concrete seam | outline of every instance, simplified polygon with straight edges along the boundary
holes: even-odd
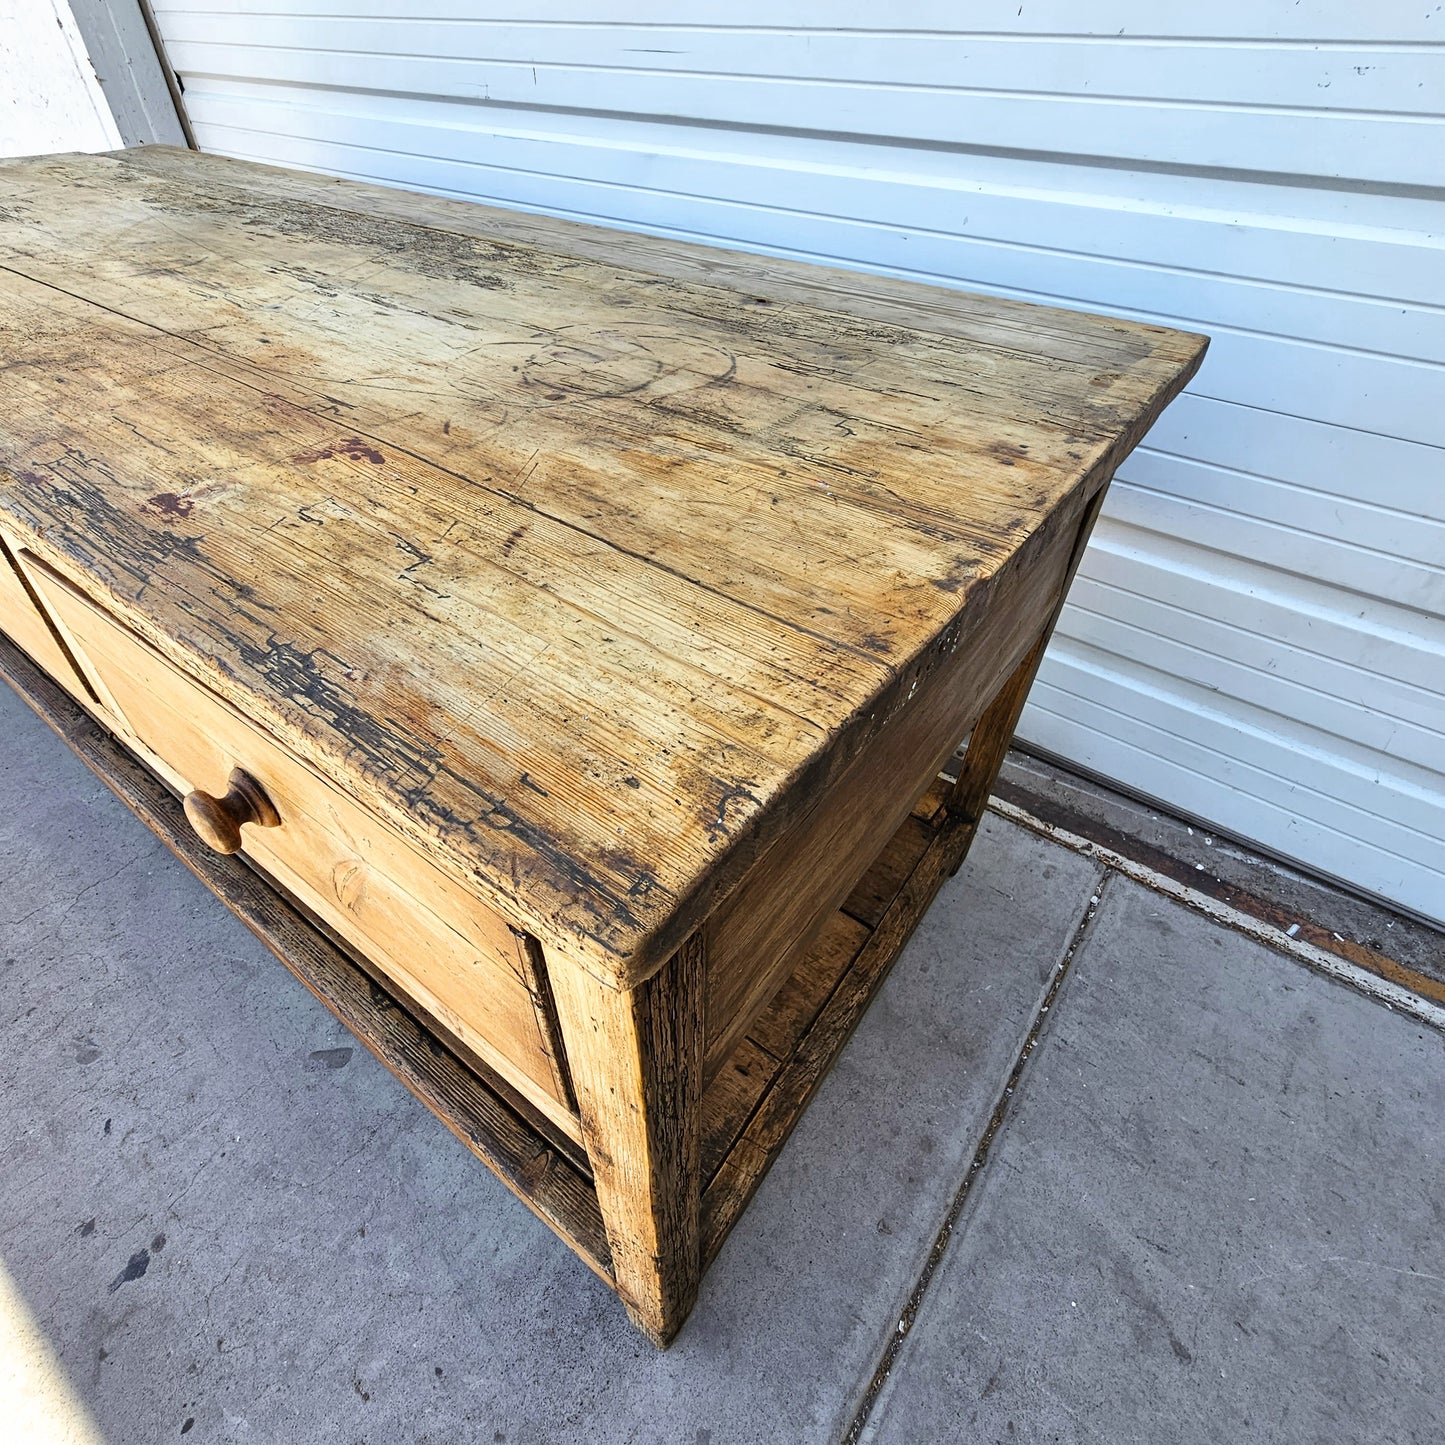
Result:
[[[1007,1120],[1011,1104],[1029,1063],[1038,1046],[1062,986],[1099,913],[1110,876],[1106,870],[1096,882],[1068,944],[1057,964],[1020,1050],[1000,1092],[968,1168],[952,1200],[897,1323],[881,1353],[868,1386],[846,1433],[841,1438],[840,1445],[858,1445],[898,1356],[915,1323],[925,1295],[953,1237],[958,1233],[975,1183],[987,1163],[993,1142]]]
[[[1034,817],[1029,811],[996,796],[987,804],[991,811],[1168,897],[1218,923],[1286,955],[1300,963],[1426,1025],[1445,1032],[1445,1008],[1399,984],[1397,984],[1235,908],[1183,884],[1102,845]]]

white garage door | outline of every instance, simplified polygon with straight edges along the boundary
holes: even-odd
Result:
[[[1181,325],[1215,338],[1202,374],[1122,471],[1022,724],[1026,740],[1170,805],[1434,919],[1445,918],[1445,619],[1445,8],[1433,0],[1193,0],[975,0],[975,4],[780,0],[537,0],[507,8],[477,0],[429,0],[416,20],[390,0],[158,0],[158,17],[201,147],[222,153]]]

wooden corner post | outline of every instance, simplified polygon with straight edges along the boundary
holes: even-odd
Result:
[[[694,935],[648,980],[626,992],[606,985],[577,965],[562,961],[551,969],[551,978],[581,1122],[611,1252],[616,1288],[634,1322],[661,1346],[670,1343],[694,1304],[701,1275],[700,1216],[701,1107],[704,1048],[704,950],[701,935]]]

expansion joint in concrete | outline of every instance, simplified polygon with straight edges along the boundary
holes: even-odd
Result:
[[[1000,1092],[968,1168],[952,1200],[905,1305],[881,1353],[862,1400],[839,1445],[858,1445],[881,1391],[917,1316],[931,1281],[948,1248],[959,1231],[975,1183],[986,1167],[994,1140],[1003,1127],[1028,1066],[1040,1042],[1063,985],[1103,903],[1113,872],[1104,870],[1092,890],[1068,944],[1058,961],[1025,1039]]]

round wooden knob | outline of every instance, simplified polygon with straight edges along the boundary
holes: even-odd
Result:
[[[187,818],[197,835],[212,849],[223,854],[234,854],[242,847],[241,827],[249,822],[266,828],[280,825],[281,817],[258,781],[238,766],[228,776],[229,791],[220,799],[200,790],[193,791],[184,798],[184,808]]]

